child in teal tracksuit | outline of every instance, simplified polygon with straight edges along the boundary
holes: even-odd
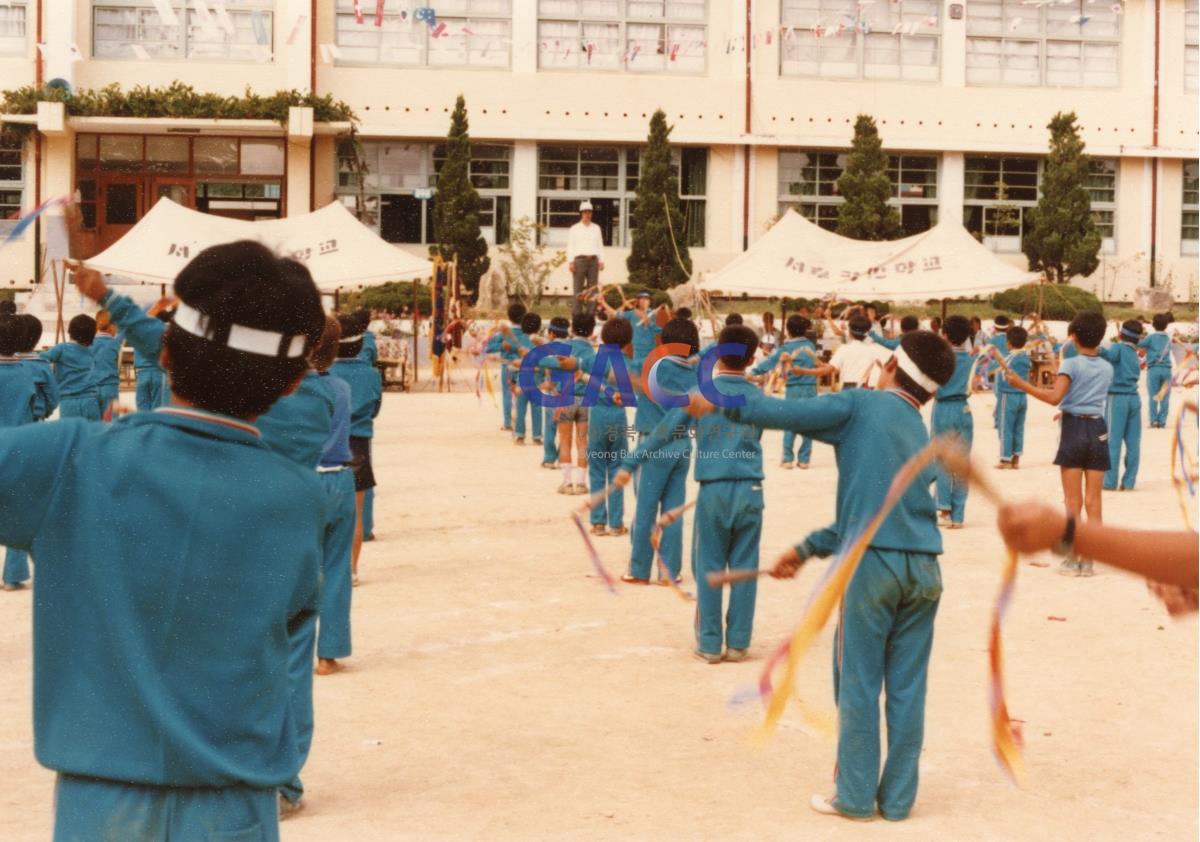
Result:
[[[942,588],[938,559],[943,549],[930,488],[938,472],[931,466],[907,489],[874,536],[845,593],[834,645],[834,688],[839,728],[835,795],[831,798],[814,797],[811,804],[818,812],[870,819],[877,810],[888,820],[906,819],[916,798],[919,760],[923,741],[925,692],[934,621]],[[919,410],[955,373],[955,355],[945,340],[925,330],[906,335],[893,357],[884,366],[877,390],[850,390],[812,400],[788,401],[750,394],[744,406],[721,410],[731,421],[807,433],[834,446],[838,466],[837,523],[839,542],[844,542],[865,526],[886,497],[890,478],[930,441]],[[887,696],[888,752],[880,775],[879,693],[883,687]]]
[[[602,491],[614,481],[627,454],[627,420],[626,411],[619,397],[611,388],[594,390],[597,396],[589,410],[587,459],[590,491],[593,495]],[[618,488],[591,511],[592,534],[622,536],[630,531],[624,526],[624,491]],[[625,358],[631,356],[633,332],[631,324],[625,319],[608,319],[601,330],[601,343],[608,350],[618,351]]]
[[[501,431],[512,431],[512,414],[514,399],[512,392],[512,385],[515,380],[509,370],[509,364],[519,359],[519,353],[512,340],[505,333],[497,331],[488,341],[484,353],[490,356],[497,356],[500,360],[500,385],[503,420]],[[515,335],[520,332],[520,323],[526,312],[526,306],[518,302],[509,306],[507,312],[510,324],[509,330]]]
[[[811,326],[810,320],[798,315],[792,315],[787,318],[784,326],[789,338],[773,353],[749,370],[752,375],[763,376],[774,370],[780,363],[783,356],[787,355],[791,360],[786,379],[786,398],[790,400],[817,397],[817,379],[814,375],[794,373],[793,368],[809,369],[815,368],[818,360],[816,346],[806,338]],[[796,434],[786,430],[783,435],[782,467],[791,469],[794,461],[801,470],[809,467],[812,449],[812,438],[801,437],[798,457],[795,451]]]
[[[722,629],[722,588],[712,588],[706,580],[709,573],[758,569],[764,503],[761,428],[751,424],[735,423],[716,413],[693,423],[683,406],[669,411],[653,432],[625,462],[622,482],[627,482],[634,467],[661,450],[668,442],[695,430],[696,443],[695,480],[700,484],[693,530],[692,567],[697,589],[696,634],[696,657],[708,663],[745,660],[751,642],[757,589],[757,580],[735,583],[730,589],[728,612]],[[722,394],[748,400],[762,393],[745,377],[745,370],[757,351],[758,340],[754,331],[742,324],[724,327],[717,342],[729,352],[722,355],[711,384]]]
[[[567,343],[569,355],[543,357],[538,363],[539,368],[550,370],[558,368],[577,373],[571,383],[563,382],[563,391],[571,394],[571,400],[555,407],[554,415],[557,432],[559,466],[562,473],[562,482],[557,491],[562,494],[587,494],[587,456],[589,408],[584,405],[583,397],[587,389],[587,376],[592,372],[595,354],[590,338],[595,328],[595,315],[588,313],[576,313],[571,319],[572,336]],[[576,459],[572,462],[572,445],[575,449]],[[523,355],[527,353],[523,347],[519,352]]]
[[[124,416],[108,426],[72,419],[11,430],[0,437],[0,542],[31,549],[39,564],[34,623],[34,729],[37,760],[58,773],[55,798],[55,839],[278,839],[277,789],[295,777],[300,761],[288,668],[291,641],[315,621],[324,503],[315,475],[266,448],[252,422],[304,375],[306,349],[321,333],[320,296],[314,285],[289,282],[275,257],[259,243],[238,242],[205,249],[178,274],[174,290],[183,303],[163,341],[179,405]],[[107,293],[99,273],[79,268],[74,283],[91,299]]]
[[[1103,490],[1134,490],[1140,462],[1141,420],[1138,386],[1141,370],[1141,360],[1136,349],[1142,337],[1143,329],[1139,320],[1129,320],[1123,323],[1113,344],[1100,350],[1100,356],[1113,366],[1113,378],[1108,391],[1105,416],[1108,433],[1110,464],[1104,478]],[[1125,450],[1124,475],[1119,477],[1122,446]]]
[[[170,390],[166,374],[159,365],[164,335],[170,316],[164,311],[155,316],[151,316],[126,296],[119,295],[110,290],[101,304],[108,312],[113,322],[120,328],[125,341],[134,349],[134,363],[136,375],[136,403],[138,411],[150,411],[170,403]]]
[[[524,446],[526,433],[526,417],[530,415],[530,425],[532,429],[532,438],[534,443],[542,443],[543,421],[539,406],[532,404],[527,395],[518,388],[513,396],[513,443]],[[541,317],[535,312],[527,312],[521,317],[520,330],[514,332],[514,338],[526,353],[534,347],[533,339],[541,329]],[[511,380],[516,385],[517,379],[514,375]],[[519,359],[513,364],[519,367]]]
[[[973,443],[974,424],[968,400],[970,393],[969,377],[974,361],[974,356],[969,349],[970,321],[960,314],[947,317],[942,329],[943,334],[954,350],[955,364],[954,372],[949,381],[938,389],[932,414],[931,437],[950,435],[957,437],[969,454]],[[962,528],[965,518],[965,509],[969,486],[965,481],[944,470],[939,470],[936,488],[937,507],[943,524],[952,529]]]
[[[360,318],[344,315],[338,317],[342,334],[339,344],[337,361],[330,368],[331,374],[344,380],[351,388],[351,424],[349,446],[352,453],[351,468],[354,475],[356,498],[356,515],[352,554],[352,581],[356,584],[358,580],[357,570],[364,534],[363,512],[366,491],[377,486],[373,471],[371,448],[375,419],[381,410],[382,398],[382,381],[378,370],[361,355],[364,332]]]
[[[687,475],[693,448],[692,438],[685,436],[673,439],[647,454],[637,471],[635,482],[636,502],[631,534],[631,553],[629,571],[621,579],[629,583],[648,584],[652,572],[659,577],[660,571],[652,571],[654,556],[650,538],[658,519],[667,512],[685,503]],[[677,345],[688,354],[665,356],[655,369],[657,384],[668,393],[685,395],[697,386],[695,364],[687,362],[699,350],[699,336],[695,323],[681,319],[672,319],[664,326],[661,336],[663,345]],[[683,542],[683,517],[662,530],[660,552],[672,578],[679,580],[682,568]],[[639,392],[636,397],[638,410],[635,414],[635,427],[640,437],[651,435],[667,411],[648,395]]]
[[[40,418],[41,396],[34,368],[15,355],[22,346],[26,329],[20,317],[13,315],[0,316],[0,429],[15,427],[32,423]],[[27,553],[8,547],[3,570],[3,588],[7,591],[22,589],[30,576]]]
[[[1154,316],[1151,322],[1156,332],[1146,336],[1138,342],[1138,347],[1144,349],[1147,374],[1148,413],[1151,428],[1166,428],[1170,401],[1170,392],[1169,387],[1160,401],[1158,397],[1165,384],[1170,383],[1172,376],[1171,338],[1166,332],[1171,322],[1169,314],[1161,313]]]
[[[74,317],[68,325],[69,341],[56,345],[41,355],[53,365],[60,398],[59,413],[61,418],[78,417],[88,420],[100,420],[99,400],[94,371],[94,360],[91,349],[96,330],[96,322],[92,317],[81,314]]]
[[[376,337],[374,332],[370,330],[371,314],[367,308],[361,308],[353,313],[361,328],[363,338],[362,349],[359,354],[360,358],[367,362],[370,366],[375,367],[377,363],[379,355]],[[374,541],[373,529],[374,519],[375,488],[370,488],[364,493],[363,500],[362,515],[363,541]]]
[[[873,328],[868,336],[877,344],[889,350],[893,351],[899,347],[902,336],[918,329],[920,325],[919,319],[913,315],[906,315],[900,321],[900,329],[901,335],[893,338],[884,337],[875,330]]]
[[[102,310],[97,313],[97,333],[92,343],[92,349],[99,407],[102,416],[114,402],[118,401],[120,378],[120,356],[123,338],[116,330],[107,311]]]
[[[33,374],[38,390],[38,398],[35,405],[35,420],[47,420],[59,406],[59,393],[52,365],[34,350],[39,343],[43,330],[42,322],[30,313],[12,317],[19,320],[23,328],[20,349],[16,355]]]
[[[1001,450],[1000,461],[997,467],[1003,469],[1017,469],[1023,450],[1024,431],[1027,411],[1027,396],[1023,391],[1010,385],[1004,377],[997,377],[995,386]],[[1024,349],[1027,339],[1027,331],[1023,328],[1015,326],[1008,329],[1005,339],[1010,350],[1004,360],[1010,372],[1025,382],[1029,382],[1032,360]]]
[[[554,416],[555,407],[547,405],[536,410],[542,414],[543,444],[543,456],[542,467],[554,470],[558,468],[557,426]],[[547,331],[548,341],[565,341],[569,335],[570,321],[564,317],[553,317],[550,321]],[[549,388],[553,388],[553,378],[547,373],[546,378],[542,383]]]

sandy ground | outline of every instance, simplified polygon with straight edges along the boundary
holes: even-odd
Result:
[[[366,546],[354,607],[354,656],[346,673],[316,680],[317,732],[307,769],[308,808],[282,826],[286,841],[406,839],[504,840],[1031,839],[1195,839],[1197,835],[1197,628],[1195,620],[1171,621],[1137,579],[1103,568],[1094,579],[1070,579],[1024,564],[1006,632],[1010,709],[1024,724],[1029,775],[1023,790],[1010,785],[991,756],[986,695],[986,631],[1003,555],[988,505],[969,502],[967,530],[946,534],[943,595],[932,658],[921,788],[914,814],[906,823],[862,825],[811,813],[808,796],[831,789],[833,742],[805,730],[793,706],[770,745],[758,752],[746,742],[759,708],[730,712],[730,693],[754,683],[766,653],[789,632],[821,567],[812,565],[796,583],[765,581],[760,588],[752,662],[707,666],[691,659],[691,609],[664,588],[623,588],[615,598],[594,577],[566,512],[579,501],[554,494],[559,474],[539,469],[540,449],[514,447],[499,429],[499,411],[469,394],[388,394],[377,430],[378,540]],[[8,675],[0,690],[0,835],[9,840],[47,839],[50,831],[53,776],[34,762],[31,734],[30,591],[2,594]],[[836,479],[831,449],[817,445],[812,471],[782,471],[778,465],[780,433],[768,432],[764,561],[832,517]],[[1131,526],[1179,528],[1181,517],[1168,476],[1168,431],[1147,431],[1138,490],[1105,495],[1106,520]],[[1031,405],[1024,467],[997,477],[1011,494],[1060,499],[1058,473],[1051,463],[1057,434],[1047,407]],[[801,667],[799,689],[809,703],[831,711],[830,628]],[[974,398],[977,458],[990,465],[997,457],[988,396]],[[627,558],[627,539],[603,538],[597,543],[608,566],[619,574]]]

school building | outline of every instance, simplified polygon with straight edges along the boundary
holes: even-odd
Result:
[[[640,150],[655,108],[669,114],[694,268],[716,270],[758,238],[787,207],[832,227],[840,200],[836,185],[857,113],[874,115],[889,154],[897,204],[907,231],[917,233],[940,221],[960,222],[998,253],[1023,266],[1020,243],[1024,214],[1037,200],[1051,117],[1060,109],[1077,112],[1092,161],[1091,206],[1104,236],[1102,266],[1085,284],[1107,300],[1130,299],[1136,287],[1171,283],[1177,300],[1196,300],[1200,207],[1198,148],[1198,0],[464,0],[3,0],[0,4],[0,87],[66,82],[74,89],[182,83],[224,95],[313,89],[349,103],[357,113],[368,172],[361,187],[338,139],[349,125],[313,123],[310,112],[295,108],[286,126],[270,121],[65,116],[60,105],[43,104],[36,115],[0,116],[37,127],[27,141],[0,150],[0,238],[12,229],[11,217],[53,198],[74,194],[82,210],[81,257],[98,252],[126,232],[161,196],[210,213],[257,219],[303,213],[337,199],[362,210],[362,219],[387,239],[421,254],[430,240],[441,148],[456,94],[466,95],[474,144],[472,174],[483,201],[481,220],[489,243],[503,243],[515,221],[528,217],[546,226],[544,242],[562,247],[581,199],[591,200],[606,243],[605,281],[624,280]],[[40,223],[0,251],[0,288],[29,289],[45,233]],[[553,281],[562,290],[571,283],[564,266]]]

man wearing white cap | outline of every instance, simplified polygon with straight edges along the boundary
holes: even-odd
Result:
[[[600,227],[592,223],[592,205],[587,199],[580,203],[581,220],[569,229],[567,248],[568,265],[573,277],[573,287],[574,297],[573,312],[593,312],[593,307],[589,302],[586,306],[579,296],[584,289],[598,284],[600,271],[604,269],[603,256],[604,243]]]

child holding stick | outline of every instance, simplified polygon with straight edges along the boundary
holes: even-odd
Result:
[[[91,345],[96,333],[96,322],[92,317],[82,314],[73,317],[68,326],[69,341],[57,344],[41,355],[53,365],[60,397],[59,412],[61,418],[77,417],[96,421],[100,420],[99,400],[94,373],[95,362],[91,349]]]
[[[589,410],[587,461],[590,492],[594,495],[600,494],[617,476],[622,462],[627,456],[627,433],[628,425],[626,411],[613,391],[600,389],[595,404]],[[591,510],[592,534],[622,536],[630,531],[624,525],[624,491],[618,488]],[[626,319],[608,319],[601,329],[601,341],[603,345],[620,349],[621,354],[628,358],[632,353],[633,327]]]
[[[775,371],[785,355],[789,359],[785,395],[787,399],[799,399],[817,397],[817,378],[813,375],[796,373],[793,368],[814,368],[817,364],[817,348],[806,338],[812,324],[808,319],[794,314],[786,319],[785,326],[789,339],[769,356],[750,370],[750,374],[761,377]],[[801,437],[798,457],[795,450],[796,435],[790,431],[784,431],[783,438],[782,466],[786,469],[792,469],[794,460],[799,469],[808,469],[812,451],[812,438]]]
[[[996,384],[997,416],[999,423],[1001,454],[997,469],[1017,469],[1023,450],[1024,431],[1027,411],[1027,397],[1021,390],[1009,385],[1004,377],[997,377]],[[1028,383],[1032,362],[1024,348],[1027,340],[1027,332],[1023,327],[1013,326],[1006,331],[1006,343],[1010,351],[1002,360],[1003,375],[1013,375]]]
[[[1166,332],[1171,322],[1169,314],[1161,313],[1154,316],[1152,322],[1155,332],[1146,336],[1138,342],[1138,348],[1145,350],[1147,377],[1148,414],[1151,428],[1166,428],[1170,401],[1170,392],[1169,387],[1163,395],[1164,384],[1170,383],[1172,376],[1171,336]]]
[[[958,439],[969,454],[973,443],[974,423],[968,400],[971,394],[970,373],[973,367],[974,355],[970,347],[970,323],[963,315],[952,315],[947,317],[941,332],[953,348],[955,363],[954,372],[950,379],[936,391],[930,431],[933,437],[952,435]],[[968,482],[950,472],[940,468],[936,485],[936,498],[940,521],[948,528],[955,529],[962,528],[965,518],[965,508],[969,489]]]
[[[1117,336],[1111,346],[1100,350],[1100,356],[1113,367],[1113,376],[1106,401],[1105,418],[1109,436],[1110,466],[1104,477],[1104,490],[1134,490],[1140,463],[1140,446],[1142,429],[1138,386],[1141,373],[1141,359],[1136,349],[1144,330],[1138,320],[1128,320],[1119,327]],[[1120,472],[1122,447],[1125,451],[1124,474],[1118,478]]]

